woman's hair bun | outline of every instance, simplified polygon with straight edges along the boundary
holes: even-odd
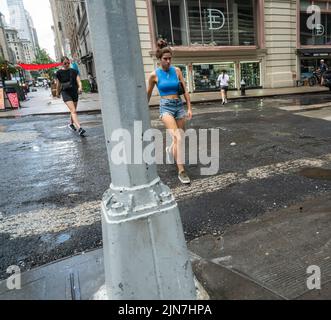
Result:
[[[157,46],[159,49],[162,49],[168,46],[168,44],[165,40],[161,39],[159,41],[158,39]]]

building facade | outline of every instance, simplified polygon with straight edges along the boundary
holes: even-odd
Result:
[[[136,0],[137,15],[146,77],[157,67],[157,60],[155,56],[157,39],[163,38],[167,40],[174,52],[173,63],[181,68],[186,79],[190,92],[212,91],[217,89],[217,77],[224,68],[230,74],[230,88],[239,90],[241,81],[244,80],[248,88],[273,88],[294,86],[298,74],[296,54],[297,24],[297,0],[180,0]]]
[[[173,63],[182,69],[191,92],[215,90],[217,74],[223,69],[227,70],[231,78],[231,88],[239,88],[241,80],[244,80],[248,88],[274,88],[295,86],[298,80],[310,75],[318,68],[320,59],[324,59],[331,67],[331,0],[325,0],[170,0],[136,0],[138,21],[146,78],[157,66],[157,61],[155,57],[157,39],[165,38],[173,48],[174,54]]]
[[[33,25],[32,20],[30,16],[27,12],[24,7],[23,0],[7,0],[8,7],[10,16],[10,26],[18,31],[18,36],[21,40],[23,44],[24,55],[25,57],[25,62],[31,63],[35,60],[36,54],[36,41],[33,34]]]
[[[331,68],[331,0],[307,1],[300,0],[297,4],[297,22],[298,32],[296,41],[297,43],[297,61],[301,74],[309,74],[318,67],[320,59],[324,59]]]
[[[54,44],[56,59],[58,61],[60,61],[62,56],[66,55],[69,56],[69,52],[65,52],[65,46],[66,40],[64,32],[63,23],[64,25],[63,20],[61,16],[61,8],[59,3],[55,0],[50,0],[51,9],[52,13],[53,21],[54,25],[52,29],[54,33],[55,41],[55,46]]]
[[[146,82],[150,73],[159,65],[155,56],[157,39],[166,39],[173,50],[173,63],[182,70],[190,92],[217,91],[217,77],[224,68],[230,76],[230,89],[239,89],[243,80],[248,88],[278,88],[295,86],[300,79],[318,67],[319,61],[322,57],[331,65],[331,0],[135,0]],[[66,36],[72,52],[77,54],[86,72],[95,71],[84,2],[67,2],[64,14],[64,2],[55,1],[62,4],[57,14],[62,17]]]
[[[56,47],[55,51],[57,54],[57,60],[60,60],[61,56],[65,55],[74,60],[78,63],[82,79],[87,79],[87,75],[90,73],[95,78],[95,71],[93,55],[90,38],[85,2],[84,1],[70,2],[50,0],[54,24],[54,31],[56,42]]]
[[[93,53],[87,16],[86,6],[84,2],[75,3],[75,12],[78,29],[77,33],[78,33],[79,44],[78,53],[79,61],[81,62],[81,66],[82,78],[87,79],[88,74],[91,74],[94,78],[96,75]]]
[[[0,58],[1,58],[7,61],[14,62],[13,59],[13,57],[10,51],[10,50],[6,36],[5,29],[5,21],[4,16],[0,11]]]
[[[18,32],[16,29],[7,27],[6,29],[5,27],[5,32],[8,45],[10,49],[14,56],[13,64],[14,63],[16,63],[21,62],[26,63],[27,61],[25,57],[23,45],[22,41],[20,40],[18,36]]]
[[[29,38],[32,43],[35,53],[36,55],[37,53],[37,49],[39,46],[39,42],[37,33],[33,23],[33,21],[28,11],[25,10],[25,12],[27,19],[29,31],[29,34],[30,38]]]

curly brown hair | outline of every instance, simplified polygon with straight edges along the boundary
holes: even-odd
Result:
[[[159,39],[157,43],[157,46],[156,57],[160,60],[165,53],[170,53],[172,55],[173,53],[171,49],[168,45],[168,44],[165,40],[161,39]]]

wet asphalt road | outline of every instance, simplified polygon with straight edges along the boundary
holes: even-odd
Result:
[[[220,142],[219,173],[213,177],[200,176],[201,165],[192,165],[187,169],[193,181],[190,187],[181,186],[176,175],[176,167],[169,165],[158,165],[160,178],[172,188],[178,202],[187,241],[206,233],[221,234],[228,226],[255,218],[265,213],[294,204],[300,209],[300,202],[310,198],[321,198],[331,191],[331,177],[314,175],[308,178],[301,173],[302,169],[312,167],[331,169],[331,122],[278,109],[282,106],[319,104],[331,102],[329,93],[310,96],[298,96],[240,101],[221,107],[217,102],[194,106],[194,118],[187,127],[197,129],[220,128]],[[111,183],[101,117],[100,113],[80,115],[83,127],[87,129],[88,135],[83,139],[68,130],[66,116],[37,116],[14,119],[0,119],[0,279],[6,277],[5,271],[8,266],[18,264],[24,270],[75,254],[102,246],[100,214],[100,198]],[[162,128],[157,109],[152,109],[151,114],[153,128]],[[210,146],[199,147],[210,150]],[[331,117],[331,106],[323,110],[330,110]]]

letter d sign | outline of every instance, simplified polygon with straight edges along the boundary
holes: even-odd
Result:
[[[6,272],[10,274],[12,274],[7,280],[7,288],[10,290],[15,290],[13,289],[20,290],[21,288],[21,272],[19,267],[17,266],[11,266],[7,268]]]

